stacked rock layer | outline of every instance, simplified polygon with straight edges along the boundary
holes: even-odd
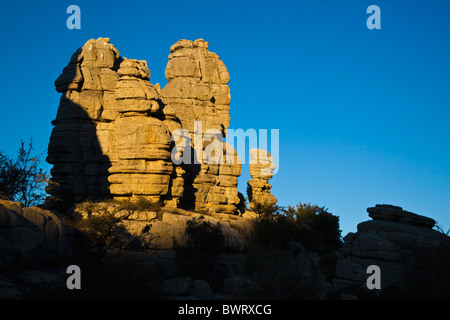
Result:
[[[257,149],[250,149],[250,176],[254,179],[249,179],[248,184],[248,191],[250,203],[250,207],[253,211],[258,206],[274,206],[277,202],[276,197],[271,194],[271,186],[268,181],[273,177],[273,172],[276,168],[270,153],[268,151]]]
[[[52,122],[54,126],[49,143],[47,162],[54,165],[51,173],[53,178],[47,191],[57,199],[63,199],[67,202],[76,202],[86,198],[95,199],[101,199],[107,196],[109,192],[108,169],[111,165],[109,158],[110,154],[109,150],[102,150],[97,135],[98,131],[97,124],[101,121],[103,116],[111,117],[115,102],[114,93],[118,77],[117,70],[121,60],[119,53],[106,37],[95,40],[90,40],[81,48],[74,53],[69,63],[55,82],[56,90],[63,93],[57,113],[56,119]]]
[[[177,118],[181,126],[185,131],[185,137],[188,141],[185,151],[190,154],[181,166],[185,177],[183,200],[187,208],[201,211],[205,210],[219,212],[233,213],[239,201],[237,186],[237,178],[241,173],[241,163],[235,157],[236,150],[229,151],[233,156],[229,157],[237,160],[225,165],[222,150],[226,150],[226,144],[221,141],[226,135],[230,120],[229,112],[230,92],[227,84],[230,78],[228,71],[218,55],[208,50],[208,42],[199,39],[195,41],[181,40],[171,47],[169,59],[165,72],[168,83],[161,91],[162,100],[164,104],[164,114],[168,117]],[[212,156],[208,150],[213,150],[217,153]]]
[[[172,171],[172,164],[170,158],[170,149],[171,139],[170,134],[164,122],[157,117],[161,107],[158,101],[159,95],[154,86],[149,83],[150,72],[145,61],[141,61],[125,58],[118,71],[119,77],[115,91],[117,110],[122,116],[114,121],[115,133],[115,138],[117,145],[117,160],[109,170],[110,191],[116,198],[123,197],[127,199],[146,198],[154,202],[160,202],[168,195],[170,178]]]

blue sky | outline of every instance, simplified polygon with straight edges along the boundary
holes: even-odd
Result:
[[[123,57],[147,60],[152,73],[151,82],[166,85],[164,73],[170,46],[180,39],[205,39],[226,64],[231,76],[231,129],[280,129],[280,169],[271,181],[272,191],[283,207],[305,201],[326,207],[339,218],[343,235],[356,230],[357,223],[368,220],[366,208],[379,203],[398,205],[407,210],[435,218],[445,229],[450,228],[450,92],[449,87],[450,61],[450,2],[442,0],[418,1],[381,0],[253,1],[130,1],[123,2],[101,1],[42,1],[1,3],[0,18],[2,76],[0,80],[1,97],[0,148],[9,155],[14,155],[22,140],[33,139],[36,152],[46,151],[60,96],[54,89],[54,81],[68,62],[73,52],[90,38],[109,37]],[[68,30],[66,8],[73,3],[81,7],[81,30]],[[381,8],[381,30],[370,30],[366,27],[367,7],[374,4]],[[244,166],[238,189],[245,194],[249,168]]]

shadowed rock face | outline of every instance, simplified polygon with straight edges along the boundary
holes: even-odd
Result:
[[[56,90],[62,94],[56,117],[48,148],[47,162],[53,164],[51,188],[47,191],[58,201],[62,200],[67,204],[87,198],[96,199],[102,199],[110,196],[108,177],[108,170],[111,165],[110,157],[112,145],[107,144],[101,145],[101,138],[99,133],[104,131],[100,123],[108,121],[117,116],[114,93],[118,76],[117,72],[121,59],[118,52],[106,37],[95,40],[90,40],[81,48],[74,53],[69,63],[55,82]]]
[[[421,227],[430,228],[430,229],[434,227],[436,222],[433,219],[410,212],[403,210],[401,207],[389,205],[377,205],[374,207],[368,208],[367,211],[370,217],[374,220],[379,220],[390,221],[408,224],[417,226]]]
[[[123,58],[106,37],[90,40],[73,55],[69,63],[55,82],[56,90],[63,93],[58,110],[49,144],[47,162],[53,164],[51,186],[47,191],[52,195],[51,199],[65,207],[88,198],[92,200],[110,198],[131,200],[144,198],[173,207],[229,213],[235,213],[238,202],[237,179],[241,172],[241,164],[234,149],[222,143],[230,121],[229,110],[230,96],[228,71],[218,55],[208,50],[208,43],[200,39],[195,41],[181,40],[171,47],[166,72],[168,83],[163,89],[150,83],[150,73],[146,61]],[[191,159],[196,158],[199,162],[172,163],[171,156],[180,157],[188,151],[192,153]],[[214,154],[230,155],[234,162],[223,163],[216,160]]]
[[[406,211],[400,207],[389,205],[377,205],[367,209],[372,220],[366,221],[358,224],[358,232],[349,234],[344,238],[345,244],[339,251],[341,257],[338,261],[336,271],[335,286],[340,289],[355,286],[365,288],[368,275],[366,271],[369,265],[376,265],[380,267],[381,273],[381,290],[393,285],[402,286],[410,269],[416,261],[416,255],[425,252],[436,252],[450,245],[450,238],[442,233],[432,229],[435,224],[433,219]]]
[[[236,206],[239,202],[237,187],[237,178],[241,173],[241,164],[237,159],[235,150],[230,150],[231,158],[236,161],[226,164],[211,159],[208,147],[225,137],[230,121],[229,111],[230,91],[228,84],[230,77],[224,63],[220,60],[218,55],[208,50],[208,42],[199,39],[194,41],[180,40],[170,48],[169,60],[165,72],[168,83],[161,91],[161,96],[164,103],[164,112],[166,118],[177,119],[186,133],[194,157],[201,158],[201,163],[181,166],[183,170],[182,174],[185,178],[183,201],[183,206],[190,209],[232,213],[236,210]],[[222,154],[222,146],[218,145],[216,151]],[[226,143],[223,147],[223,155],[226,155]],[[196,144],[201,144],[199,149]],[[174,129],[180,128],[174,125]]]
[[[64,259],[72,257],[72,250],[70,246],[70,242],[66,234],[66,230],[61,220],[52,212],[36,207],[25,207],[20,203],[3,200],[0,199],[0,267],[2,270],[19,265],[27,265],[41,263],[58,259]]]

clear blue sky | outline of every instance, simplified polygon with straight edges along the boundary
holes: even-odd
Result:
[[[209,1],[53,1],[2,2],[0,13],[0,29],[2,48],[0,55],[2,75],[0,79],[1,99],[0,146],[8,155],[14,155],[22,139],[33,138],[36,152],[46,151],[60,96],[54,89],[54,81],[68,62],[73,52],[91,38],[108,37],[124,57],[147,60],[152,73],[151,82],[166,85],[164,71],[170,46],[178,40],[204,38],[225,63],[231,75],[231,128],[280,129],[280,169],[271,181],[273,193],[283,207],[306,201],[326,207],[334,214],[339,216],[343,235],[356,230],[356,224],[369,219],[365,208],[380,203],[399,205],[404,209],[435,218],[445,229],[450,228],[450,81],[450,1],[441,0],[419,1],[378,0],[252,1],[245,0]],[[81,30],[68,30],[66,7],[76,3],[81,9]],[[381,30],[368,30],[366,8],[373,3],[381,8]],[[238,189],[245,194],[249,166],[244,166]]]

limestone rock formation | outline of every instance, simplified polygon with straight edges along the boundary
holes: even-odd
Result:
[[[149,83],[150,72],[145,61],[124,58],[118,71],[119,79],[116,86],[115,95],[117,103],[117,111],[122,115],[114,121],[115,140],[117,149],[117,155],[109,172],[110,191],[114,198],[123,198],[127,199],[146,198],[157,203],[161,202],[168,193],[170,178],[173,169],[170,157],[170,147],[171,141],[170,134],[164,122],[157,117],[160,112],[159,95],[154,86]]]
[[[169,61],[167,65],[165,73],[168,83],[162,90],[162,99],[165,105],[164,114],[174,114],[179,118],[184,129],[188,130],[192,140],[194,133],[205,133],[205,131],[214,129],[220,131],[225,137],[230,120],[229,112],[230,92],[228,85],[230,78],[228,71],[218,55],[208,50],[208,42],[199,39],[194,41],[181,40],[174,44],[170,49]],[[195,128],[194,121],[201,121],[201,127]]]
[[[268,181],[273,177],[273,171],[275,170],[275,166],[273,162],[273,159],[268,151],[257,149],[250,149],[250,176],[254,179],[249,179],[248,184],[248,194],[250,202],[250,207],[253,211],[257,205],[266,206],[274,206],[277,202],[277,198],[270,193],[271,187]]]
[[[218,55],[208,50],[208,42],[199,39],[195,41],[181,40],[172,46],[170,50],[169,60],[165,72],[168,83],[162,90],[161,94],[164,105],[164,115],[178,119],[181,126],[186,132],[185,136],[189,139],[188,147],[191,154],[188,162],[181,165],[185,179],[185,183],[183,199],[185,207],[192,209],[234,213],[239,202],[237,188],[237,178],[240,174],[241,167],[240,160],[230,164],[223,164],[223,161],[210,161],[209,156],[205,151],[209,146],[225,137],[230,121],[229,111],[230,91],[227,84],[230,78],[224,63],[219,59]]]
[[[57,91],[63,93],[49,144],[47,162],[53,164],[51,184],[48,190],[54,200],[61,202],[67,207],[84,199],[99,200],[109,198],[128,200],[144,198],[175,208],[183,208],[214,212],[235,213],[238,202],[237,179],[241,172],[241,164],[235,150],[223,143],[230,122],[229,109],[230,96],[228,71],[218,55],[208,50],[208,43],[200,39],[195,41],[181,40],[172,46],[166,70],[167,84],[162,90],[150,83],[150,73],[146,61],[123,58],[106,37],[90,40],[76,52],[55,83]],[[221,161],[228,155],[232,162]]]
[[[55,199],[63,199],[67,202],[73,202],[80,201],[86,198],[101,199],[109,195],[108,169],[111,165],[110,163],[108,146],[101,146],[97,134],[100,130],[99,123],[117,116],[115,105],[114,93],[118,77],[117,70],[121,60],[117,49],[110,43],[108,38],[100,38],[96,40],[92,39],[74,53],[68,65],[55,82],[56,90],[63,93],[57,113],[48,148],[47,162],[53,165],[52,172],[52,182],[48,191]]]
[[[366,281],[369,276],[366,272],[369,265],[379,265],[381,272],[381,290],[393,285],[401,287],[404,283],[407,272],[411,267],[417,253],[438,250],[444,246],[450,246],[450,238],[442,233],[431,228],[436,224],[433,219],[406,211],[399,207],[388,205],[378,205],[367,209],[372,220],[358,224],[356,233],[349,233],[344,239],[344,246],[338,251],[342,258],[338,260],[334,285],[340,290],[344,290],[349,287],[366,287]]]
[[[210,189],[206,201],[209,206],[209,212],[215,212],[234,213],[240,201],[237,188],[238,180],[242,170],[241,161],[237,154],[236,150],[230,145],[226,143],[222,143],[223,149],[222,159],[218,167],[218,173],[214,184]]]

